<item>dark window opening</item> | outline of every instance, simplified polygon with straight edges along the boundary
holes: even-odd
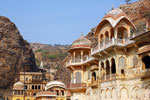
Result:
[[[62,95],[63,97],[64,95],[64,91],[61,91]]]
[[[93,81],[96,81],[96,73],[94,72],[93,71],[92,76]]]
[[[25,89],[28,89],[28,87],[29,86],[25,85]]]
[[[121,74],[124,74],[124,69],[121,69]]]
[[[32,89],[34,89],[34,85],[32,85]]]
[[[148,69],[150,68],[150,56],[145,56],[142,60],[145,65],[145,68]]]
[[[116,72],[116,68],[115,59],[112,59],[112,74],[115,74]]]
[[[57,89],[56,91],[56,95],[59,95],[59,91]]]
[[[35,89],[37,89],[37,85],[35,85]]]

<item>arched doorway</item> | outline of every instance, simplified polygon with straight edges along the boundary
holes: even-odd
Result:
[[[81,83],[81,72],[76,72],[75,77],[76,75],[76,83]]]
[[[145,69],[149,69],[150,67],[150,56],[145,56],[144,58],[143,56],[142,62],[144,63],[145,67]]]
[[[116,66],[115,59],[113,57],[111,60],[112,65],[111,68],[112,66],[111,70],[112,74],[115,74],[116,72]]]

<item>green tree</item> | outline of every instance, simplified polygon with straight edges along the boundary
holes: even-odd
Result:
[[[131,0],[125,0],[125,1],[128,5],[130,1],[131,3]]]

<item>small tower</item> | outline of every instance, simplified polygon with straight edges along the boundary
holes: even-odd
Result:
[[[86,84],[84,82],[85,79],[84,78],[83,70],[84,70],[83,64],[85,60],[87,60],[91,53],[91,41],[83,37],[83,35],[81,35],[81,37],[73,42],[71,47],[68,52],[70,53],[70,58],[66,64],[66,66],[70,71],[71,69],[71,83],[69,89],[70,87],[70,92],[71,91],[74,93],[76,93],[76,91],[82,92],[85,91],[86,87],[85,88]],[[77,86],[79,85],[83,87],[84,84],[84,89],[80,90],[80,88],[78,91],[75,87],[75,90],[72,90],[71,88],[73,85]]]

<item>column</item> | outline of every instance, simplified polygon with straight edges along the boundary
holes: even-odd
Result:
[[[72,62],[75,62],[75,58],[76,54],[74,50],[73,54],[73,58]]]
[[[105,81],[106,79],[106,63],[104,63],[105,75]]]
[[[113,62],[109,61],[110,65],[110,80],[112,77],[112,63]]]
[[[83,49],[81,52],[81,62],[83,62]]]
[[[101,81],[101,76],[102,78],[101,73],[101,63],[99,59],[99,66],[98,64],[99,70],[99,78]]]

